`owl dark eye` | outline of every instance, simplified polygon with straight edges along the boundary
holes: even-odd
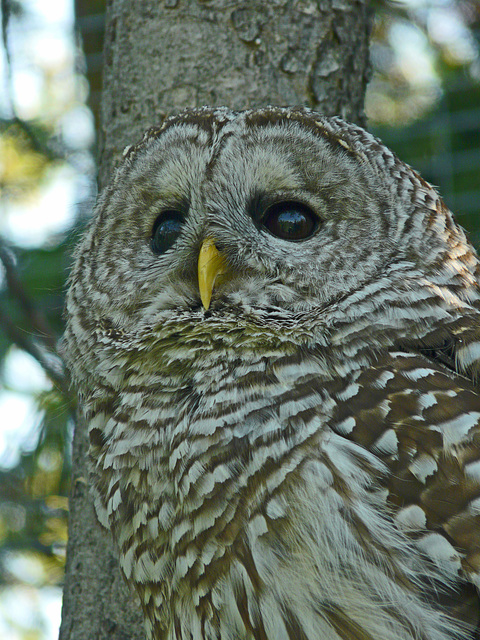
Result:
[[[159,215],[155,221],[152,232],[151,245],[152,252],[158,255],[162,254],[170,248],[171,248],[179,235],[183,224],[183,218],[180,212],[173,210],[166,210]]]
[[[265,228],[273,235],[279,238],[291,241],[303,240],[312,236],[318,227],[318,218],[308,207],[300,203],[294,202],[281,202],[270,207],[263,218],[262,223]]]

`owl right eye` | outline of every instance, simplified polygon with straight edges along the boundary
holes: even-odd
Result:
[[[263,226],[273,235],[279,238],[293,242],[304,240],[312,236],[320,225],[318,219],[311,209],[300,203],[287,201],[277,203],[268,209],[262,221]]]
[[[183,223],[183,216],[179,211],[173,210],[165,210],[156,219],[152,231],[152,235],[150,245],[154,254],[161,255],[173,246],[181,231]]]

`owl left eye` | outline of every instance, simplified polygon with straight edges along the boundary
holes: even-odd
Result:
[[[318,218],[308,207],[300,203],[294,202],[281,202],[270,207],[263,218],[262,223],[265,228],[273,235],[279,238],[291,241],[295,241],[307,239],[314,234],[318,227]]]
[[[183,218],[180,212],[173,210],[166,210],[159,215],[155,221],[152,232],[151,243],[150,243],[153,253],[159,255],[171,248],[180,234],[183,223]]]

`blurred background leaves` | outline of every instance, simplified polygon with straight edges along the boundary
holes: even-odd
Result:
[[[61,595],[67,527],[72,406],[56,345],[63,328],[62,312],[71,251],[89,215],[96,192],[96,140],[100,101],[105,0],[2,0],[2,43],[0,55],[0,310],[0,637],[5,640],[50,640],[58,636]],[[437,187],[478,248],[480,241],[480,7],[478,0],[377,0],[371,3],[376,15],[371,48],[372,78],[367,94],[366,108],[370,129]]]

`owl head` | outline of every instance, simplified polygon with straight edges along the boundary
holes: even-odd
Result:
[[[336,322],[360,317],[371,324],[370,314],[380,305],[393,309],[419,297],[434,299],[450,314],[470,300],[473,287],[478,297],[477,262],[462,232],[432,187],[365,130],[336,118],[328,118],[307,110],[272,108],[240,112],[206,108],[189,110],[167,119],[162,125],[147,132],[140,143],[125,150],[124,159],[98,203],[95,217],[78,250],[69,297],[69,308],[82,307],[82,325],[109,337],[133,336],[165,323],[188,319],[192,328],[210,318],[262,327],[276,326],[287,332],[292,328],[309,339],[321,339]],[[402,319],[400,312],[396,322],[409,332],[415,315]]]

